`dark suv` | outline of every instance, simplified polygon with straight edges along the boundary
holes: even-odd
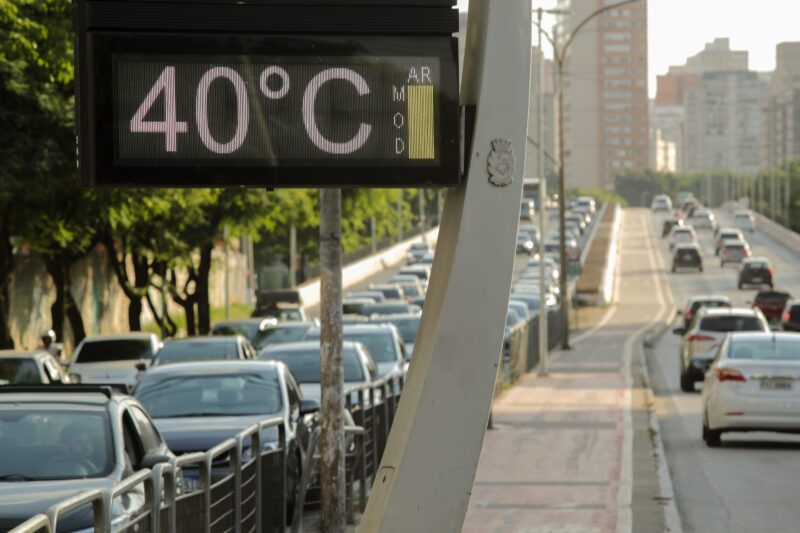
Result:
[[[751,257],[743,260],[739,271],[738,288],[743,289],[745,285],[755,285],[759,286],[766,285],[774,289],[774,269],[768,259],[761,257]]]
[[[781,326],[784,331],[800,332],[800,300],[789,300],[786,304],[783,310],[781,320]]]
[[[114,391],[110,386],[92,385],[28,385],[0,387],[0,509],[0,531],[11,529],[25,520],[80,492],[93,489],[109,489],[139,470],[171,461],[174,457],[140,403],[131,397]],[[65,515],[59,522],[59,531],[88,530],[92,525],[91,507],[87,505]],[[112,520],[139,512],[143,504],[143,487],[131,490],[130,497],[117,499],[112,509]],[[138,491],[140,497],[132,497]]]
[[[703,270],[703,262],[699,246],[695,243],[682,243],[675,246],[671,270],[672,272],[676,272],[678,268],[695,268],[702,272]]]

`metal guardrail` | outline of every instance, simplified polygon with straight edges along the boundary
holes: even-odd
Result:
[[[93,528],[96,533],[128,532],[145,533],[260,533],[285,532],[287,500],[286,487],[286,435],[283,418],[272,418],[250,427],[207,451],[178,456],[172,462],[157,465],[152,469],[143,469],[108,490],[96,489],[80,493],[49,508],[46,514],[37,515],[13,529],[10,533],[54,533],[62,516],[81,507],[92,506]],[[365,510],[368,493],[386,445],[404,384],[403,376],[392,376],[373,383],[348,389],[344,392],[345,404],[354,422],[346,427],[347,440],[346,475],[348,522],[354,523],[355,513]],[[292,532],[302,531],[302,513],[314,504],[307,496],[315,491],[319,495],[318,474],[319,456],[317,452],[319,433],[318,427],[311,436],[295,503]],[[142,502],[127,515],[112,517],[115,500],[132,494]],[[274,449],[263,449],[263,432],[270,427],[278,427],[279,441]],[[183,476],[186,472],[197,475],[198,486],[190,488]]]

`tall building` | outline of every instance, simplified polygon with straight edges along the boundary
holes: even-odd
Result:
[[[762,138],[761,110],[769,89],[769,75],[750,71],[717,71],[704,73],[695,85],[687,89],[684,96],[685,114],[685,171],[701,173],[728,172],[754,174],[760,170]]]
[[[685,106],[687,94],[700,83],[704,83],[703,78],[705,73],[748,72],[748,52],[731,50],[729,38],[718,38],[706,44],[703,50],[688,59],[684,65],[672,66],[666,74],[657,76],[657,94],[650,111],[651,138],[660,138],[665,142],[674,144],[675,152],[675,172],[700,171],[705,164],[704,155],[696,145],[690,146],[689,134],[695,143],[701,133],[695,129],[702,122],[697,116],[691,117],[691,132],[687,127],[687,110]],[[697,106],[706,101],[697,99],[696,94],[691,97],[694,113],[698,110]],[[722,159],[730,162],[735,158],[730,153]],[[655,169],[654,160],[651,159],[651,168]]]
[[[771,169],[780,167],[786,162],[800,157],[800,42],[787,42],[776,45],[776,69],[771,80],[768,97],[763,109],[762,120],[764,139],[761,163],[762,169]]]
[[[607,188],[613,185],[614,176],[628,171],[646,169],[648,165],[650,152],[648,147],[649,135],[647,59],[647,3],[643,1],[607,11],[594,18],[577,33],[568,55],[565,72],[565,107],[564,111],[567,187]],[[558,7],[570,11],[569,15],[560,18],[556,32],[561,44],[587,16],[618,0],[560,0]]]
[[[539,48],[535,47],[532,49],[531,70],[531,86],[528,127],[528,135],[529,141],[526,154],[526,176],[537,177],[538,171],[537,126],[537,116],[538,80],[540,65],[542,63],[544,81],[542,86],[543,94],[543,115],[544,119],[543,136],[545,176],[557,172],[558,144],[557,136],[558,126],[556,104],[556,69],[553,61],[545,58]]]

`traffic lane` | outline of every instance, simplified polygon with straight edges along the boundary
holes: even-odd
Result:
[[[723,447],[715,450],[707,448],[701,439],[702,417],[701,395],[681,393],[679,382],[679,351],[681,338],[668,331],[648,354],[648,364],[655,393],[658,400],[658,411],[668,464],[673,477],[678,506],[686,531],[796,531],[796,488],[800,468],[797,461],[800,456],[800,437],[768,433],[735,434],[723,436]],[[736,304],[743,304],[755,291],[739,291],[736,286],[736,268],[721,267],[713,254],[713,234],[702,232],[699,237],[704,250],[705,273],[701,274],[687,273],[667,274],[675,300],[680,307],[692,294],[721,293],[729,295]],[[663,265],[667,271],[670,258],[667,243],[655,241],[652,245],[659,249]],[[754,497],[753,487],[758,487],[758,496]]]

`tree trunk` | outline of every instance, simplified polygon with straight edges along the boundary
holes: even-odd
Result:
[[[69,282],[67,282],[64,295],[65,299],[65,309],[66,317],[69,323],[72,334],[74,346],[76,346],[86,337],[85,326],[79,309],[71,293]]]
[[[65,298],[66,287],[65,278],[65,270],[61,261],[55,258],[45,255],[44,260],[45,266],[48,273],[53,281],[55,289],[55,300],[51,306],[50,310],[51,320],[51,328],[55,333],[57,341],[64,342]]]
[[[195,298],[198,309],[198,327],[200,335],[205,335],[209,333],[211,326],[210,322],[209,279],[211,267],[213,244],[209,244],[202,247],[200,251],[200,262],[196,281]]]
[[[130,331],[141,331],[141,315],[143,308],[142,297],[146,292],[150,284],[149,263],[147,257],[137,254],[132,254],[132,260],[134,271],[134,285],[136,298],[132,298],[129,304],[128,317]]]
[[[10,241],[10,227],[9,214],[10,210],[7,205],[4,209],[6,214],[0,221],[0,349],[9,349],[14,348],[14,344],[10,330],[10,294],[9,287],[14,268],[13,248]]]

